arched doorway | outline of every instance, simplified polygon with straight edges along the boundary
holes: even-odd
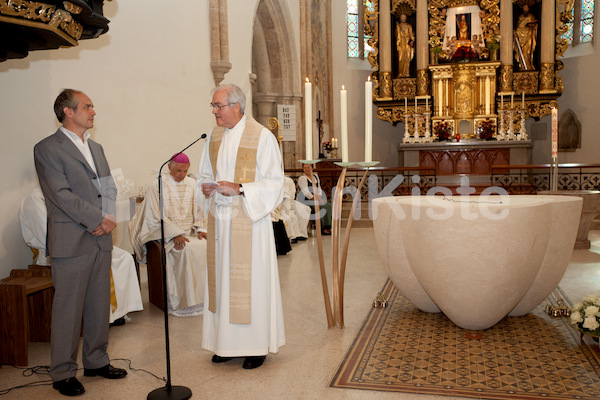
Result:
[[[298,47],[293,28],[291,15],[286,3],[280,0],[260,0],[257,7],[253,30],[252,59],[252,70],[255,75],[255,81],[253,85],[253,114],[256,120],[266,126],[270,117],[277,117],[277,105],[294,105],[296,109],[296,141],[283,141],[284,164],[285,168],[297,168],[296,161],[302,153],[302,148],[304,141],[302,130],[303,125],[301,116],[302,94],[300,87]]]

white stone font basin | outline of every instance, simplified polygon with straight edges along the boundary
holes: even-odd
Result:
[[[488,329],[508,315],[519,316],[527,314],[543,301],[556,288],[568,265],[577,233],[583,200],[578,197],[551,195],[503,195],[483,196],[398,196],[373,199],[373,223],[378,249],[390,278],[403,296],[424,312],[442,312],[459,327],[474,330]]]

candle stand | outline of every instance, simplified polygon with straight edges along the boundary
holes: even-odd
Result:
[[[332,293],[330,294],[326,274],[322,240],[320,218],[315,218],[321,278],[328,329],[337,325],[340,329],[344,328],[343,302],[345,274],[348,248],[354,213],[360,197],[361,190],[370,167],[377,165],[380,162],[363,162],[358,164],[366,168],[354,195],[353,201],[344,236],[343,244],[341,240],[341,215],[346,173],[349,166],[356,164],[355,162],[335,162],[335,164],[343,168],[333,193],[332,208]],[[320,160],[300,160],[301,163],[310,164],[310,171],[313,188],[316,188],[312,165]],[[314,195],[315,215],[319,215],[319,202]]]
[[[425,131],[424,142],[428,143],[433,141],[430,130],[430,119],[431,113],[432,112],[429,111],[425,112]]]
[[[498,134],[499,136],[498,140],[506,140],[505,120],[505,110],[501,109],[503,110],[499,110],[499,127]]]
[[[528,138],[526,130],[525,117],[526,110],[524,108],[520,110],[520,123],[519,140],[527,140]]]
[[[413,113],[414,123],[414,143],[420,143],[421,141],[421,140],[418,127],[418,120],[419,114],[415,113],[414,115]]]
[[[514,110],[512,109],[508,111],[509,118],[508,125],[508,131],[507,140],[515,140],[516,138],[515,134],[514,133]]]
[[[403,115],[404,119],[404,130],[403,143],[410,143],[410,136],[408,124],[408,114],[405,114]]]

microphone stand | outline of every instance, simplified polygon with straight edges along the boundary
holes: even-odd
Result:
[[[162,171],[163,167],[177,156],[202,139],[205,139],[207,135],[204,133],[197,139],[182,150],[163,163],[159,169],[158,178],[158,190],[159,198],[160,220],[161,242],[161,259],[163,287],[163,305],[165,333],[166,361],[167,381],[165,386],[154,390],[147,395],[147,400],[186,400],[191,398],[192,394],[191,390],[184,386],[171,386],[171,380],[169,335],[168,316],[167,282],[166,265],[166,258],[165,245],[163,213],[162,182]]]

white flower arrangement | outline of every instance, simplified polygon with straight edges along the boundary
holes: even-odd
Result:
[[[582,303],[578,303],[574,305],[570,316],[570,321],[580,332],[591,334],[595,336],[600,336],[600,290],[597,295],[589,295],[585,297]]]

